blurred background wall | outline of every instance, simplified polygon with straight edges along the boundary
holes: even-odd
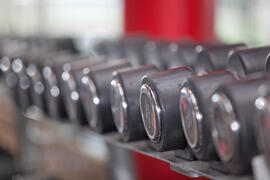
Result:
[[[9,34],[16,34],[24,36],[28,36],[37,34],[55,36],[62,36],[85,37],[92,36],[109,37],[121,34],[123,29],[123,2],[119,0],[49,0],[0,0],[0,33]]]
[[[28,36],[37,34],[53,36],[62,36],[85,37],[89,38],[96,37],[113,37],[118,36],[124,32],[130,33],[139,32],[147,34],[156,37],[175,39],[186,36],[191,36],[199,40],[203,39],[216,38],[226,42],[232,42],[243,41],[252,44],[262,44],[269,43],[270,39],[268,35],[270,31],[270,26],[267,20],[270,15],[268,8],[270,4],[270,0],[239,0],[237,1],[231,0],[150,0],[51,0],[0,0],[0,34],[14,34],[24,36]]]

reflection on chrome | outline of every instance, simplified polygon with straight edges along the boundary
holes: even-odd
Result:
[[[70,71],[71,70],[71,66],[70,63],[65,63],[63,66],[63,71]]]
[[[29,76],[34,76],[37,70],[36,66],[33,64],[31,64],[27,67],[26,72]]]
[[[0,63],[0,69],[4,72],[8,71],[10,68],[11,63],[10,65],[10,59],[9,58],[5,56],[6,57],[1,58]]]
[[[127,118],[127,110],[128,106],[124,96],[124,92],[121,83],[120,83],[118,78],[114,77],[112,81],[111,82],[111,92],[110,96],[111,100],[111,106],[113,115],[113,119],[118,130],[121,134],[124,133],[125,128],[128,128],[124,126]]]
[[[236,116],[234,112],[233,107],[230,101],[225,94],[221,93],[216,93],[211,97],[212,105],[213,118],[211,121],[212,139],[213,137],[214,144],[219,155],[219,157],[223,160],[221,161],[227,162],[231,160],[234,156],[236,156],[238,144],[238,134],[240,129],[240,125],[238,121],[236,120]]]
[[[72,91],[71,94],[71,98],[73,101],[77,101],[79,99],[79,95],[76,91]]]
[[[141,86],[140,95],[140,106],[142,118],[143,120],[144,126],[149,137],[151,139],[155,141],[159,141],[161,128],[161,109],[156,97],[156,94],[148,84],[144,84]]]
[[[180,112],[183,129],[188,143],[191,148],[197,148],[202,145],[202,141],[200,137],[201,132],[199,127],[201,127],[200,124],[203,117],[202,113],[199,110],[198,104],[194,94],[191,90],[191,89],[187,87],[183,87],[181,90],[180,99]]]
[[[85,67],[85,69],[84,67],[82,71],[84,75],[88,74],[90,71],[91,70],[87,67]]]
[[[64,71],[61,76],[64,81],[67,81],[70,77],[70,76],[69,72]]]
[[[34,90],[37,94],[41,95],[44,91],[45,90],[44,86],[42,82],[39,81],[35,83],[34,86]]]
[[[94,128],[97,128],[99,120],[100,120],[99,108],[100,100],[97,91],[94,81],[90,78],[87,77],[87,83],[88,86],[90,91],[89,94],[89,101],[88,106],[89,104],[89,108],[88,110],[92,112],[90,113],[88,113],[92,115],[90,122],[90,126]],[[84,78],[81,80],[85,79],[84,82],[86,79]]]
[[[260,110],[262,110],[265,106],[266,102],[264,101],[266,101],[264,97],[258,97],[260,98],[256,99],[255,104],[256,108]]]
[[[88,80],[88,77],[87,76],[83,76],[81,79],[81,81],[83,84],[87,84]]]
[[[60,93],[59,88],[57,86],[53,86],[50,91],[50,94],[54,97],[58,97]]]
[[[12,63],[12,70],[17,73],[18,73],[22,70],[23,66],[22,60],[20,59],[15,59]]]
[[[257,144],[267,161],[269,167],[270,164],[269,163],[270,151],[269,153],[270,145],[269,139],[270,135],[270,100],[268,92],[265,96],[260,97],[255,101],[255,105],[256,107],[259,111],[259,115],[260,115],[258,119],[256,131],[256,136]]]
[[[49,66],[45,66],[43,69],[43,73],[42,71],[44,77],[46,78],[50,78],[49,77],[52,73],[51,68]]]

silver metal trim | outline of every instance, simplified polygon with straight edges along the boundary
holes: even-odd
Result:
[[[91,111],[91,116],[90,123],[89,123],[91,127],[96,128],[97,128],[98,124],[98,123],[100,120],[100,110],[99,112],[100,99],[97,92],[97,89],[93,80],[88,76],[83,76],[81,79],[82,82],[88,85],[88,89],[90,90],[89,95],[89,102],[90,108],[87,110]]]
[[[157,100],[156,93],[152,90],[151,86],[147,84],[143,84],[141,87],[140,92],[140,108],[144,126],[148,136],[151,139],[154,141],[159,141],[159,139],[161,135],[161,108],[159,103]],[[145,112],[145,108],[142,108],[146,106],[147,105],[143,104],[144,100],[143,99],[144,97],[147,98],[147,101],[150,102],[151,106],[149,109],[150,109],[152,113],[150,114],[154,114],[154,118],[156,127],[154,127],[154,133],[152,134],[151,135],[148,131],[147,125],[146,123],[147,119],[152,119],[148,117],[147,116],[148,113]]]
[[[234,112],[232,104],[229,99],[225,94],[221,93],[214,93],[211,98],[212,104],[211,108],[212,108],[213,115],[213,119],[210,121],[212,137],[216,150],[220,158],[223,162],[228,162],[234,159],[234,160],[238,159],[238,147],[239,141],[238,134],[239,136],[240,125],[236,118],[235,112]],[[227,114],[226,118],[227,117],[224,121],[224,122],[229,128],[233,135],[233,150],[234,151],[230,152],[228,156],[224,156],[221,152],[220,146],[219,144],[218,133],[219,133],[215,125],[216,118],[214,112],[217,107],[219,107]]]
[[[202,122],[203,116],[199,109],[196,98],[194,94],[191,89],[187,87],[183,87],[181,90],[180,99],[180,109],[181,121],[184,133],[187,141],[190,147],[194,149],[199,148],[202,144],[202,138],[200,138],[200,135],[202,135],[202,129],[201,131],[202,124],[201,126]],[[186,127],[186,125],[185,120],[184,122],[185,117],[183,117],[182,108],[182,99],[184,96],[190,98],[193,108],[192,110],[194,118],[196,119],[196,123],[195,123],[197,131],[195,141],[193,142],[190,140],[188,130]]]
[[[123,89],[119,79],[118,80],[117,76],[115,76],[112,78],[111,85],[111,92],[110,97],[112,106],[111,107],[113,115],[113,119],[119,133],[122,134],[125,132],[126,132],[128,127],[126,126],[127,120],[127,114],[128,104],[126,101]],[[114,103],[115,98],[113,98],[113,91],[117,91],[120,96],[117,98],[120,98],[120,101],[116,101],[116,102],[120,102],[120,104],[115,104]],[[119,121],[120,122],[120,126],[119,123],[116,121]],[[121,118],[123,118],[122,121],[121,120]],[[116,108],[115,106],[113,105],[116,105]]]

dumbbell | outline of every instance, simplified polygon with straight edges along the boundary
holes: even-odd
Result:
[[[211,137],[210,124],[209,126],[210,115],[209,108],[207,108],[211,101],[211,96],[217,87],[224,83],[241,79],[254,76],[254,74],[262,74],[262,71],[264,71],[264,64],[265,58],[269,50],[270,50],[268,46],[267,47],[251,48],[240,49],[236,50],[230,55],[228,63],[227,70],[223,71],[215,72],[207,74],[201,76],[197,76],[187,79],[185,83],[180,87],[180,95],[179,101],[182,126],[188,143],[196,157],[201,160],[213,160],[218,158],[215,154],[215,149]],[[257,61],[257,65],[253,67],[255,68],[250,67],[250,71],[244,72],[241,76],[237,76],[239,69],[243,69],[244,64],[251,64],[253,61]],[[237,66],[235,66],[235,61],[240,61]],[[260,64],[262,68],[256,68]],[[254,55],[258,55],[255,57]]]
[[[154,65],[145,65],[138,67],[134,67],[122,70],[116,71],[113,73],[113,77],[111,83],[111,88],[110,95],[112,107],[113,117],[117,129],[123,140],[128,141],[143,139],[147,139],[146,133],[144,129],[143,122],[141,118],[140,107],[139,107],[140,83],[142,77],[148,74],[159,71],[159,69]],[[166,63],[166,67],[173,65],[182,65],[188,61],[183,55],[190,55],[189,57],[196,57],[191,54],[195,54],[195,44],[189,41],[184,41],[182,42],[171,42],[168,46],[164,46],[159,50],[162,50],[162,56],[160,60]],[[149,61],[146,57],[145,61],[151,63],[153,60]],[[193,52],[191,49],[193,46]]]
[[[113,39],[105,39],[107,40],[102,40],[94,46],[94,50],[97,54],[99,56],[104,57],[110,59],[123,59],[125,57],[125,53],[123,47],[120,45],[122,45],[119,40]]]
[[[155,47],[154,49],[148,48],[150,47],[146,45],[148,42],[140,42],[142,41],[137,42],[133,42],[131,41],[135,39],[130,39],[121,40],[123,44],[127,43],[127,45],[136,45],[136,48],[140,49],[142,52],[142,47],[138,48],[138,44],[140,44],[144,45],[145,44],[147,48],[143,51],[143,55],[141,55],[136,58],[133,59],[131,55],[126,57],[127,59],[134,68],[134,70],[131,70],[133,75],[137,74],[138,73],[138,76],[142,76],[143,72],[141,72],[140,68],[136,69],[137,65],[139,65],[143,63],[147,64],[151,64],[152,63],[162,65],[164,64],[164,60],[160,59],[160,54],[158,50],[160,50],[165,47],[167,46],[167,42],[157,42],[151,41],[151,44]],[[89,85],[84,87],[86,88],[82,88],[84,92],[85,92],[87,88],[89,89],[88,91],[95,89],[94,86]],[[93,124],[92,125],[93,128],[96,129],[98,128],[94,126],[98,126],[97,123],[94,123],[95,121],[90,120]],[[88,112],[89,116],[93,116],[93,114],[97,117],[99,115],[95,115],[96,113],[89,113]],[[85,82],[89,82],[89,78],[85,76]],[[112,103],[116,108],[116,101]],[[101,118],[87,118],[90,119],[103,119]],[[119,98],[119,96],[114,97],[110,96],[112,97],[111,99],[115,98]],[[110,89],[114,90],[118,90],[113,87]],[[137,81],[137,86],[139,86],[139,81]],[[136,107],[139,108],[138,104],[136,104]],[[102,130],[98,130],[96,131],[103,132]],[[128,51],[125,47],[124,49],[125,49],[127,53]],[[145,71],[143,67],[141,71]],[[119,72],[119,76],[122,76],[121,72],[120,74]],[[87,93],[83,93],[85,97]],[[140,133],[138,133],[138,136],[141,136]],[[142,60],[138,57],[144,58]],[[112,85],[114,82],[116,81],[112,81]],[[96,106],[92,105],[90,106],[94,107]],[[89,107],[85,109],[90,109],[90,107]],[[88,93],[89,94],[95,94],[93,93]],[[114,117],[115,115],[117,113],[114,113]],[[132,136],[134,135],[131,135],[132,139],[133,137]],[[91,82],[90,80],[90,84],[92,84]],[[119,69],[114,69],[116,70],[118,70]],[[115,74],[117,74],[117,71],[116,72]],[[131,57],[131,59],[128,58]],[[88,105],[90,105],[89,102]],[[136,135],[135,138],[137,138]],[[139,70],[136,72],[135,71]],[[135,88],[135,83],[134,86]],[[93,87],[91,88],[88,87]],[[95,100],[97,99],[96,97]],[[86,104],[88,103],[83,103]],[[111,130],[113,129],[112,127]]]
[[[45,101],[48,113],[50,117],[58,119],[62,119],[67,117],[66,110],[64,106],[62,94],[60,92],[60,83],[59,85],[60,80],[60,76],[58,72],[61,71],[61,65],[72,60],[72,56],[71,55],[66,53],[67,52],[60,52],[60,53],[52,55],[53,56],[46,57],[41,65],[42,67],[42,77],[44,81],[45,91],[44,96],[45,94]]]
[[[157,67],[153,65],[145,65],[141,66],[132,68],[128,68],[120,70],[114,72],[111,83],[110,96],[111,106],[113,117],[114,123],[119,133],[125,141],[130,141],[140,139],[145,139],[146,135],[142,121],[140,111],[138,99],[139,98],[140,82],[141,78],[145,75],[155,72],[159,71]]]
[[[146,131],[154,147],[159,151],[163,151],[177,149],[181,148],[182,149],[186,147],[186,142],[182,128],[181,122],[179,122],[180,117],[178,96],[179,94],[179,87],[186,79],[195,75],[196,73],[187,67],[179,67],[181,68],[171,69],[151,74],[144,77],[141,84],[140,104],[142,117]],[[205,44],[204,46],[200,45],[202,49],[202,47],[208,47],[209,45]],[[224,51],[228,51],[227,45]],[[231,46],[231,49],[235,48],[235,46]],[[200,53],[201,51],[197,51],[195,46],[196,52]],[[220,45],[215,46],[220,48]],[[200,62],[200,59],[196,60]],[[190,63],[191,65],[194,61]]]
[[[254,78],[246,80],[241,80],[221,85],[213,94],[211,97],[210,114],[210,124],[213,141],[219,156],[221,160],[230,173],[237,174],[244,174],[251,173],[251,161],[254,156],[258,154],[258,150],[255,137],[255,129],[259,121],[255,105],[256,103],[258,107],[261,106],[260,101],[256,101],[260,94],[270,90],[270,76],[264,76],[259,78]]]
[[[19,108],[20,106],[18,91],[18,83],[19,81],[16,74],[13,70],[12,65],[13,61],[18,57],[23,54],[24,51],[28,49],[28,45],[24,42],[20,41],[16,39],[10,38],[5,38],[1,40],[4,41],[2,45],[2,51],[5,56],[1,57],[0,64],[1,69],[4,75],[4,78],[8,88],[11,89],[11,95],[15,103]]]
[[[97,109],[93,110],[88,106],[95,107],[92,105],[93,101],[91,92],[96,83],[90,83],[91,77],[87,77],[92,75],[92,71],[96,70],[97,68],[101,69],[105,67],[109,69],[111,68],[116,70],[120,67],[124,64],[129,66],[133,65],[135,66],[143,63],[143,59],[140,54],[140,56],[133,58],[134,53],[141,49],[140,44],[142,44],[141,40],[136,39],[132,38],[124,38],[117,41],[109,41],[115,43],[115,45],[105,44],[107,48],[117,48],[121,51],[121,56],[127,58],[120,60],[123,62],[118,62],[118,65],[110,61],[114,61],[114,58],[106,57],[106,63],[100,64],[94,67],[89,67],[94,64],[85,62],[84,65],[79,65],[78,62],[71,63],[69,62],[62,64],[63,67],[71,67],[67,70],[57,73],[56,74],[57,79],[60,79],[60,85],[63,84],[62,88],[59,89],[63,89],[64,100],[69,118],[73,121],[83,121],[84,117],[84,113],[77,113],[83,111],[79,104],[82,100],[82,106],[86,114],[87,122],[92,122],[92,126],[94,121],[102,121],[101,118],[93,118],[93,114],[99,114],[95,111]],[[102,79],[111,78],[111,74],[104,75],[104,71],[98,75],[97,80],[101,76],[108,76]],[[102,127],[92,127],[98,131],[103,132]],[[87,73],[83,66],[88,67]],[[101,45],[98,49],[102,51],[102,47]],[[73,94],[73,99],[71,98],[71,94]],[[118,49],[114,49],[115,52]],[[102,86],[106,86],[104,83]],[[104,99],[102,96],[100,99]],[[97,101],[97,98],[93,99]],[[123,48],[120,50],[119,47]],[[129,61],[127,62],[123,61]]]
[[[62,53],[67,53],[65,52],[61,52],[50,49],[44,47],[40,47],[36,46],[38,47],[33,47],[26,51],[23,57],[25,63],[26,69],[26,73],[29,79],[30,83],[30,85],[29,92],[32,105],[34,105],[44,112],[47,112],[47,109],[45,101],[45,86],[42,71],[43,65],[46,60],[51,58],[57,56]]]
[[[267,165],[270,169],[270,153],[269,134],[269,119],[270,115],[269,101],[270,90],[268,89],[267,88],[264,92],[260,92],[260,97],[257,98],[255,102],[255,105],[257,109],[257,118],[256,116],[257,121],[255,135],[256,133],[256,139],[257,145],[261,153],[263,153],[265,157]],[[266,61],[266,69],[267,75],[269,74],[270,70],[270,57],[268,54]]]
[[[145,41],[143,55],[145,59],[145,64],[152,64],[156,66],[157,68],[162,69],[166,69],[166,63],[161,54],[162,51],[164,51],[164,49],[167,49],[170,43],[168,41],[162,40],[156,41],[152,40],[148,40],[146,43]]]
[[[16,75],[15,72],[12,71],[12,66],[11,66],[13,59],[14,58],[9,58],[6,56],[5,56],[1,58],[0,66],[2,71],[4,75],[5,82],[8,88],[10,89],[11,95],[16,105],[19,107],[19,99],[16,86],[17,86],[18,80]]]
[[[112,77],[112,73],[117,70],[118,70],[132,66],[130,62],[126,61],[112,61],[107,63],[93,67],[86,73],[82,75],[81,80],[80,87],[81,85],[80,91],[82,99],[83,106],[86,114],[86,118],[91,128],[97,132],[102,133],[110,131],[115,130],[115,126],[113,122],[111,109],[110,94],[110,84]]]
[[[138,66],[144,62],[141,51],[143,46],[144,40],[140,38],[140,39],[133,37],[126,37],[120,39],[116,41],[105,41],[104,44],[99,44],[104,46],[98,46],[98,50],[101,52],[107,48],[114,52],[109,53],[115,53],[120,56],[112,56],[108,55],[102,59],[103,64],[101,65],[101,61],[97,62],[83,62],[85,63],[73,62],[74,63],[68,62],[63,64],[63,67],[71,67],[69,69],[59,73],[58,74],[60,81],[60,85],[63,84],[62,88],[59,89],[63,89],[63,95],[65,96],[63,99],[65,103],[68,115],[70,120],[76,122],[80,121],[86,123],[83,111],[87,114],[86,118],[89,123],[91,120],[91,115],[88,113],[92,111],[87,108],[87,107],[91,99],[87,98],[87,94],[86,92],[88,87],[81,80],[82,76],[86,76],[88,76],[81,71],[85,70],[84,66],[89,68],[88,69],[87,75],[93,70],[91,66],[98,65],[98,67],[106,66],[109,65],[104,62],[107,61],[113,61],[116,59],[113,57],[124,58],[126,59],[121,59],[121,61],[128,61],[133,66]],[[83,106],[81,105],[80,94],[84,97],[83,100]],[[86,108],[80,108],[84,106]],[[91,59],[96,59],[95,57]],[[70,97],[73,95],[73,98]],[[86,77],[84,77],[85,81]]]
[[[57,74],[61,77],[57,78],[59,79],[60,91],[62,94],[64,103],[68,118],[70,121],[78,125],[83,125],[87,124],[85,113],[82,106],[81,97],[79,91],[81,81],[80,79],[83,73],[88,73],[92,67],[99,65],[105,61],[102,59],[97,59],[93,60],[88,57],[76,57],[77,60],[73,60],[62,64],[62,68],[60,68],[60,70]]]
[[[121,47],[123,50],[123,58],[129,61],[135,66],[137,66],[145,64],[144,49],[143,49],[145,44],[147,41],[145,37],[141,36],[130,36],[132,35],[123,37],[119,40],[121,45]]]
[[[256,123],[254,127],[255,128],[255,132],[256,144],[259,150],[259,152],[263,154],[265,158],[267,166],[270,170],[270,155],[269,130],[270,132],[269,123],[270,112],[269,103],[270,102],[269,95],[269,89],[268,89],[264,91],[266,92],[258,92],[260,93],[260,97],[258,97],[255,101],[256,113],[256,117],[252,120],[255,121],[256,121]]]

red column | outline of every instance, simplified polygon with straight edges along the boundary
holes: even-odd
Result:
[[[152,37],[162,38],[166,38],[174,40],[188,36],[198,40],[214,39],[214,0],[125,0],[125,17],[124,21],[126,33],[144,33]]]
[[[190,24],[189,27],[189,35],[195,39],[200,40],[206,40],[215,39],[214,26],[214,9],[215,3],[214,5],[214,0],[187,0],[189,5],[188,4],[189,9],[188,14]]]
[[[125,0],[125,13],[124,26],[126,34],[133,33],[144,33],[154,38],[164,38],[173,40],[177,40],[181,38],[190,37],[196,40],[211,40],[215,39],[214,28],[214,0]],[[137,153],[133,153],[135,166],[137,170],[138,178],[141,180],[156,179],[154,180],[173,179],[191,179],[170,170],[169,164]]]
[[[137,178],[139,180],[151,180],[149,179],[158,180],[191,180],[192,178],[185,176],[171,170],[170,167],[169,163],[163,162],[159,160],[137,153],[134,152],[134,162]],[[198,177],[200,178],[196,178],[196,180],[208,180],[208,178],[202,177]]]

